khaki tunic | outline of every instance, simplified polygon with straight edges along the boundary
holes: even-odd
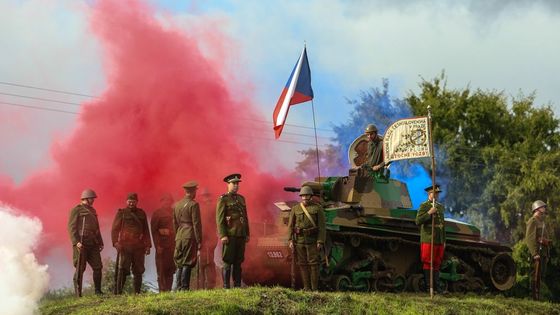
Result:
[[[526,232],[525,237],[525,242],[532,256],[536,256],[538,254],[542,256],[549,257],[549,246],[543,243],[540,254],[539,251],[539,240],[542,236],[546,240],[550,240],[550,235],[548,230],[543,219],[532,216],[527,222]],[[543,227],[544,229],[544,235],[543,232]]]
[[[313,224],[305,214],[301,204],[294,206],[291,210],[288,223],[289,231],[289,240],[293,241],[294,243],[297,255],[297,263],[300,265],[315,265],[319,263],[319,254],[317,248],[317,243],[321,243],[324,244],[326,237],[326,223],[324,210],[320,204],[312,203],[306,207],[306,208],[311,218],[313,219],[315,226]]]
[[[366,166],[370,168],[377,165],[381,164],[382,168],[385,164],[383,160],[383,143],[382,139],[378,136],[374,141],[368,142],[367,154],[366,159],[364,166]]]
[[[86,266],[86,262],[90,265],[93,270],[102,270],[102,263],[100,255],[100,248],[104,245],[101,235],[96,210],[92,207],[80,203],[71,210],[67,228],[70,236],[71,242],[73,246],[73,264],[75,268],[78,264],[79,249],[77,249],[76,244],[81,241],[83,245],[82,252],[82,261],[80,268],[77,268],[82,273]],[[82,229],[82,223],[83,225],[83,237],[81,237]]]
[[[143,274],[145,270],[144,263],[146,250],[151,248],[151,241],[148,223],[146,213],[141,208],[124,208],[118,210],[113,222],[111,234],[113,245],[119,243],[122,248],[120,253],[119,268],[124,269],[124,275],[128,275],[131,269],[133,274],[137,276]]]
[[[184,266],[193,267],[196,265],[197,255],[198,248],[202,241],[202,228],[200,210],[198,202],[189,198],[184,198],[175,204],[174,210],[173,223],[176,237],[175,240],[175,251],[174,258],[176,266],[180,268]]]
[[[154,211],[150,223],[152,233],[152,237],[156,253],[155,257],[156,261],[156,267],[160,284],[160,290],[162,289],[161,284],[161,279],[166,279],[171,277],[170,282],[172,282],[172,277],[175,270],[174,254],[175,246],[175,232],[173,224],[173,208],[169,207],[170,208],[161,208]],[[160,252],[156,249],[161,248]],[[169,290],[171,285],[170,283],[169,283]]]
[[[427,213],[432,208],[432,201],[426,201],[421,204],[418,210],[416,220],[416,225],[421,225],[420,230],[421,239],[421,243],[431,243],[432,234],[432,230],[431,215]],[[446,237],[445,229],[444,208],[442,204],[436,202],[436,207],[437,211],[434,213],[435,218],[434,219],[435,226],[434,227],[434,244],[439,245],[445,243]]]
[[[242,195],[235,193],[227,193],[219,197],[216,210],[216,218],[217,228],[220,238],[227,236],[229,239],[229,243],[223,245],[222,254],[222,260],[227,264],[239,264],[244,261],[245,241],[250,235],[248,218],[245,199]]]

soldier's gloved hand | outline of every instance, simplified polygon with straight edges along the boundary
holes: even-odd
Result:
[[[145,253],[145,255],[149,255],[150,253],[150,248],[148,248],[150,247],[146,248]]]
[[[80,250],[81,250],[83,246],[81,242],[77,242],[76,245],[77,249]]]
[[[319,251],[322,250],[323,246],[323,243],[318,242],[317,244],[317,248]]]
[[[381,167],[380,165],[376,165],[372,167],[373,172],[374,171],[378,171]]]
[[[288,246],[289,244],[289,248],[292,249],[293,249],[294,245],[292,240],[290,240]]]
[[[228,244],[229,240],[227,236],[225,236],[221,238],[221,242],[224,244]]]
[[[428,211],[428,215],[429,213],[430,215],[435,213],[437,210],[435,207],[433,207]]]

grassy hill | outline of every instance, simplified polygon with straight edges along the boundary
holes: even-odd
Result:
[[[204,314],[406,314],[560,314],[560,305],[547,302],[535,302],[528,299],[507,298],[499,296],[456,295],[443,297],[437,296],[432,300],[426,295],[407,293],[402,294],[378,293],[302,292],[283,288],[252,287],[244,289],[196,291],[158,294],[127,295],[118,297],[108,294],[101,297],[89,295],[79,299],[72,297],[47,298],[40,303],[40,314],[188,314],[193,313]]]

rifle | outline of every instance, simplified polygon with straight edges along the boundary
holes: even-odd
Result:
[[[296,282],[295,270],[296,268],[296,248],[295,250],[296,245],[294,243],[295,237],[295,233],[292,233],[292,244],[291,253],[292,257],[291,262],[291,287],[294,291],[295,290]]]
[[[539,300],[540,296],[541,271],[541,261],[542,247],[544,235],[545,226],[544,219],[543,221],[543,226],[540,239],[539,244],[538,254],[539,258],[535,259],[535,263],[534,284],[534,289],[533,296],[535,300]]]
[[[82,296],[82,291],[83,273],[85,269],[85,267],[83,271],[82,268],[82,249],[84,245],[83,244],[83,237],[85,225],[85,216],[84,214],[82,222],[82,226],[80,236],[80,240],[81,248],[77,248],[78,250],[78,254],[77,273],[78,271],[77,280],[77,290],[76,294],[78,298]]]
[[[197,250],[197,289],[201,289],[201,288],[203,285],[203,279],[201,279],[201,262],[200,255],[201,257],[200,250]]]

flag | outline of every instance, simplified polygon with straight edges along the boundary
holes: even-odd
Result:
[[[274,110],[273,115],[273,128],[275,132],[275,138],[278,139],[283,129],[290,105],[293,105],[309,101],[313,99],[313,91],[311,85],[311,75],[305,46],[282,92]]]
[[[430,136],[428,118],[426,117],[416,117],[418,118],[403,119],[397,121],[388,127],[383,139],[383,146],[384,160],[386,163],[390,161],[428,157],[431,156]]]

